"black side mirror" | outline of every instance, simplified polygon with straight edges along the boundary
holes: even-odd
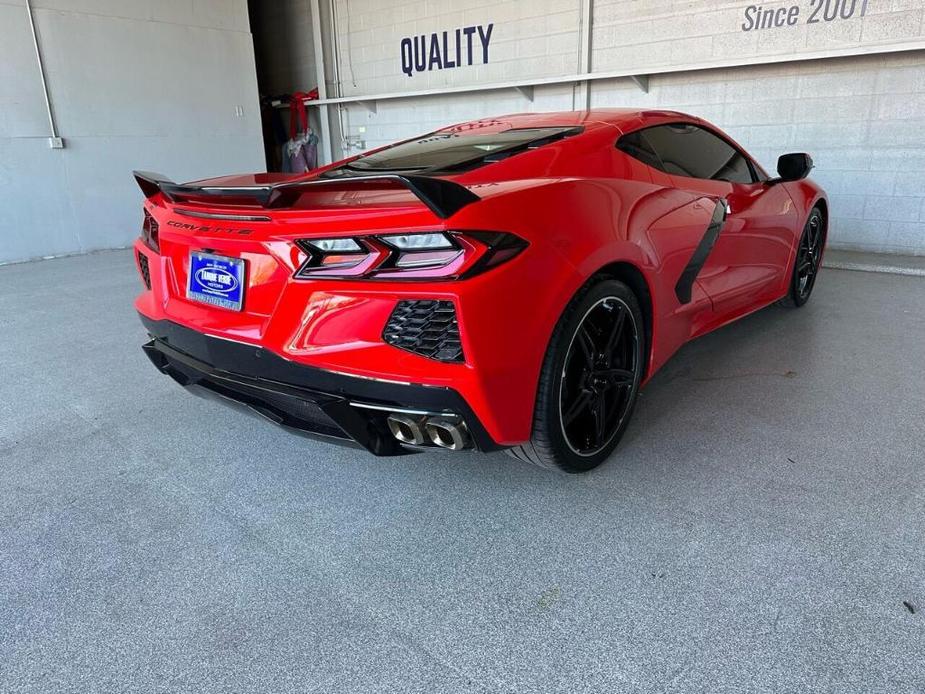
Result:
[[[779,177],[778,181],[794,181],[801,180],[807,177],[813,167],[813,161],[809,154],[803,153],[790,153],[779,156],[777,166],[777,170]]]

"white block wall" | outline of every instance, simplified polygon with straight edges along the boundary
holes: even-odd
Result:
[[[152,169],[181,181],[236,171],[264,170],[253,48],[245,0],[160,0],[153,2],[110,0],[32,0],[58,129],[67,146],[62,150],[48,149],[49,128],[24,0],[0,0],[0,263],[126,245],[139,234],[141,194],[131,176],[132,169]]]
[[[892,253],[925,254],[925,50],[651,75],[647,94],[627,79],[592,82],[590,101],[594,107],[659,107],[685,111],[708,118],[733,135],[772,173],[779,153],[808,150],[817,162],[813,177],[830,192],[832,220],[830,241],[834,247]],[[578,46],[580,1],[492,2],[473,0],[456,3],[358,0],[337,0],[341,87],[343,94],[368,94],[458,84],[580,72]],[[862,41],[871,46],[922,36],[925,6],[920,0],[870,0],[867,18],[812,29],[792,27],[752,34],[729,32],[700,36],[713,11],[727,29],[743,10],[742,3],[689,0],[658,3],[651,0],[594,0],[592,71],[619,68],[619,52],[627,42],[664,39],[664,62],[716,60],[744,50],[751,58],[799,54],[819,46],[835,49]],[[455,122],[514,112],[568,110],[584,106],[576,87],[563,85],[536,88],[532,102],[513,90],[379,101],[376,114],[354,103],[342,108],[339,118],[349,140],[369,149]],[[466,77],[465,70],[434,71],[409,78],[400,72],[398,37],[495,20],[491,64]],[[348,33],[343,18],[349,6],[351,25]],[[687,26],[687,39],[670,33]],[[508,34],[518,39],[506,47],[501,40]],[[347,146],[344,155],[362,148]]]
[[[652,77],[648,95],[622,80],[595,85],[592,91],[592,106],[655,106],[693,112],[717,123],[752,153],[769,172],[774,172],[778,154],[790,151],[810,151],[816,164],[812,177],[826,188],[830,198],[832,219],[830,241],[834,247],[892,253],[925,254],[925,54],[918,54],[845,58],[763,67],[752,67]]]
[[[0,0],[0,262],[124,245],[137,235],[139,194],[129,175],[132,168],[151,168],[181,180],[263,168],[254,60],[246,0],[32,0],[64,150],[47,149],[48,127],[23,0]],[[816,157],[815,177],[828,188],[832,201],[834,246],[925,255],[925,51],[652,75],[648,95],[625,79],[592,83],[590,101],[595,106],[656,106],[684,110],[710,118],[733,134],[771,170],[779,152],[806,149]],[[582,0],[321,0],[327,55],[332,47],[331,15],[337,30],[339,84],[329,83],[329,91],[353,95],[579,73],[582,69]],[[921,0],[869,0],[868,17],[814,31],[785,29],[738,35],[734,23],[745,5],[725,0],[594,0],[591,70],[619,69],[628,58],[619,51],[634,40],[657,46],[647,64],[711,60],[743,54],[752,58],[797,56],[820,46],[835,50],[863,43],[868,49],[923,37],[925,5]],[[568,110],[585,104],[574,86],[537,87],[532,103],[514,90],[380,101],[375,114],[356,104],[334,110],[344,134],[367,149],[455,122],[514,112]],[[405,76],[400,70],[400,37],[494,22],[490,64]],[[262,58],[270,90],[310,89],[314,72],[307,0],[276,0],[253,6],[273,23],[283,17],[277,53]],[[337,142],[337,154],[356,151]],[[783,0],[765,0],[764,6],[781,5]]]

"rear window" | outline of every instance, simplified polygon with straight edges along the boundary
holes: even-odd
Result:
[[[531,149],[579,132],[582,128],[568,127],[545,127],[541,128],[517,128],[493,133],[477,134],[446,132],[433,133],[419,139],[398,144],[377,152],[362,156],[338,168],[358,172],[428,172],[461,170],[502,159],[527,149]]]

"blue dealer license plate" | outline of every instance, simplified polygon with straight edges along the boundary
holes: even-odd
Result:
[[[230,310],[240,311],[242,307],[244,288],[244,260],[199,252],[192,252],[190,256],[189,281],[186,298]]]

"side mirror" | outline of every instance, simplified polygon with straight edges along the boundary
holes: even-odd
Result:
[[[809,154],[803,153],[789,153],[780,156],[777,165],[777,170],[779,177],[776,182],[785,181],[794,181],[801,180],[807,177],[813,167],[813,161]]]

